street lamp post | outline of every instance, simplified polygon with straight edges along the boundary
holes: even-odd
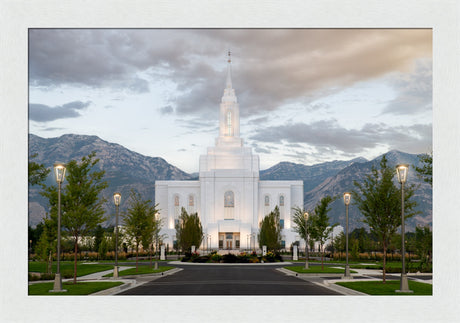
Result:
[[[349,205],[351,201],[351,193],[346,192],[346,193],[343,194],[344,202],[344,203],[346,207],[346,258],[345,275],[341,278],[344,279],[351,279],[353,278],[350,273],[350,271],[348,259],[348,221],[348,211]]]
[[[116,217],[115,236],[115,262],[113,274],[113,278],[118,278],[118,221],[119,211],[119,207],[121,200],[121,194],[117,192],[118,193],[114,193],[113,197],[114,199],[114,203],[116,207]]]
[[[303,268],[308,269],[309,269],[309,265],[308,260],[309,256],[308,251],[308,229],[307,231],[308,225],[308,219],[309,215],[308,212],[306,212],[304,213],[305,225],[305,240],[306,244],[305,249],[305,257],[306,255],[305,267]]]
[[[60,272],[60,256],[61,234],[61,185],[65,177],[66,165],[62,163],[54,163],[54,170],[56,181],[58,184],[58,219],[57,242],[57,268],[55,276],[54,284],[53,289],[49,292],[66,292],[67,290],[62,290],[62,280]]]
[[[396,166],[396,169],[398,180],[401,184],[401,228],[402,260],[402,267],[400,283],[400,289],[395,291],[401,293],[414,293],[409,289],[407,276],[405,272],[405,230],[404,207],[404,185],[407,180],[407,177],[409,168],[409,164],[400,164]]]

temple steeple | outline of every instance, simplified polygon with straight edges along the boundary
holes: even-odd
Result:
[[[231,71],[231,53],[232,52],[228,51],[228,56],[227,75],[226,88],[230,89],[232,88]]]
[[[232,86],[231,51],[228,52],[227,67],[227,72],[226,85],[220,106],[220,123],[219,136],[217,139],[216,144],[219,146],[225,145],[226,146],[242,146],[242,141],[239,137],[240,133],[239,106],[237,102],[235,91]]]

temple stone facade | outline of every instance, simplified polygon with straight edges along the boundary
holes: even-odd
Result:
[[[164,242],[171,249],[175,240],[175,226],[180,216],[182,206],[190,213],[197,212],[200,218],[203,228],[204,236],[200,249],[212,249],[235,250],[258,249],[257,236],[261,220],[277,206],[279,207],[283,238],[282,243],[288,248],[295,239],[296,234],[292,230],[292,207],[303,207],[303,181],[260,181],[259,176],[259,156],[252,154],[252,148],[244,146],[240,133],[239,107],[235,91],[232,86],[231,71],[231,61],[229,55],[226,85],[220,106],[219,133],[214,147],[208,147],[206,155],[199,156],[199,181],[155,181],[155,200],[159,205],[160,215],[164,220],[164,226],[161,233],[166,235]]]

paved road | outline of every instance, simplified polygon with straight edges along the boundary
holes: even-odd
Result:
[[[117,295],[341,295],[336,292],[310,282],[302,280],[292,276],[287,276],[276,270],[276,266],[263,266],[259,265],[251,266],[220,266],[198,265],[190,266],[184,265],[180,266],[183,270],[173,275],[164,277],[144,284],[138,287],[130,289]]]

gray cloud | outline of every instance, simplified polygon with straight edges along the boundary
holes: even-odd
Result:
[[[174,111],[173,107],[169,105],[167,106],[165,106],[159,109],[161,114],[164,115],[172,114]]]
[[[31,29],[30,34],[29,61],[31,86],[44,86],[53,87],[65,84],[86,87],[108,87],[138,92],[149,91],[150,82],[167,80],[177,87],[177,95],[168,102],[178,114],[204,116],[217,109],[225,82],[226,65],[225,50],[230,47],[234,53],[233,66],[233,83],[242,106],[241,113],[242,117],[254,116],[276,110],[286,103],[301,102],[307,103],[316,97],[336,91],[357,82],[382,76],[394,71],[409,72],[413,67],[414,60],[421,58],[431,59],[432,35],[429,29],[209,29],[136,29],[120,30],[98,29]],[[400,98],[392,104],[402,109],[406,99],[414,100],[413,92],[402,84],[394,84],[401,93]],[[408,104],[407,110],[418,104],[415,101]]]
[[[385,107],[382,114],[411,115],[432,110],[432,68],[431,61],[429,62],[418,61],[417,66],[413,73],[399,77],[393,83],[393,87],[399,91],[398,96]]]
[[[262,142],[279,143],[286,142],[290,144],[304,143],[312,146],[322,154],[337,153],[357,154],[362,153],[367,149],[371,149],[380,146],[386,146],[391,149],[398,149],[403,151],[416,153],[425,150],[431,146],[432,134],[432,125],[417,124],[407,127],[390,127],[382,123],[376,124],[365,124],[361,130],[343,128],[333,120],[326,121],[320,121],[309,124],[299,123],[286,124],[281,126],[257,129],[256,132],[250,139]]]
[[[76,118],[81,116],[80,111],[86,109],[91,103],[90,101],[84,102],[78,101],[74,101],[60,106],[51,107],[43,104],[39,104],[29,103],[29,119],[33,121],[40,122],[46,122],[60,119],[69,118]]]

